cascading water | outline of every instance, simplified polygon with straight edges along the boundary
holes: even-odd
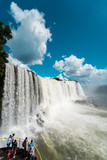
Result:
[[[7,64],[6,65],[5,77],[4,90],[4,94],[2,102],[2,125],[0,129],[0,133],[3,135],[8,135],[11,133],[15,132],[17,136],[26,137],[24,136],[32,137],[35,139],[44,160],[102,160],[106,160],[107,146],[107,141],[106,137],[107,131],[107,111],[99,110],[93,107],[93,108],[87,105],[83,105],[75,102],[77,100],[81,100],[86,98],[80,85],[80,84],[74,81],[58,81],[54,79],[44,78],[38,76],[31,71],[29,71]]]
[[[47,78],[42,78],[33,73],[33,72],[25,70],[9,64],[6,64],[6,72],[5,77],[4,92],[2,108],[2,132],[4,132],[9,129],[13,127],[13,126],[18,127],[30,124],[31,122],[32,117],[38,115],[39,117],[39,113],[42,109],[42,111],[45,112],[44,110],[51,105],[57,103],[55,104],[61,103],[67,99],[75,100],[76,99],[80,98],[80,96],[84,96],[83,92],[79,84],[73,81],[74,82],[70,82],[64,81],[66,82],[61,81],[61,82]]]
[[[1,129],[3,133],[4,133],[15,127],[19,127],[28,125],[30,123],[31,119],[32,116],[37,114],[37,109],[41,102],[42,94],[40,83],[40,77],[35,75],[33,72],[22,69],[19,68],[8,64],[6,64],[5,78],[4,89],[4,93],[2,103],[2,127]]]

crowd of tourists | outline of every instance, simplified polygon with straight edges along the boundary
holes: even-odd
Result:
[[[24,160],[33,160],[35,156],[35,150],[33,140],[31,140],[31,143],[28,143],[28,138],[26,137],[22,143],[22,147],[24,148],[24,158],[23,156]],[[17,140],[15,138],[15,134],[11,135],[13,136],[10,135],[7,141],[8,155],[8,156],[7,160],[11,160],[15,159],[16,153],[17,155]]]

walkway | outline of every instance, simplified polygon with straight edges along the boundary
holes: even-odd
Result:
[[[26,152],[23,148],[22,145],[23,139],[19,138],[14,138],[17,140],[18,146],[16,155],[14,160],[25,160],[25,158],[27,154],[28,156],[29,151],[28,153],[28,143],[27,145],[26,149],[27,148]],[[8,150],[6,146],[7,140],[7,138],[0,138],[0,160],[7,160]],[[34,160],[42,160],[42,158],[37,148],[35,146],[35,156]],[[29,160],[29,158],[26,159],[27,160]]]

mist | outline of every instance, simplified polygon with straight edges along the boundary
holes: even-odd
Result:
[[[83,88],[84,92],[87,97],[88,104],[89,102],[92,106],[93,105],[98,108],[103,109],[107,109],[107,84],[103,84],[105,85],[91,85],[83,86]]]

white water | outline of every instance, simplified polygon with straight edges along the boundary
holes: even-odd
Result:
[[[106,160],[107,146],[107,140],[106,136],[107,132],[107,112],[105,111],[96,109],[86,105],[82,105],[74,102],[77,100],[80,100],[86,98],[80,85],[74,81],[59,81],[52,79],[46,78],[42,78],[29,71],[12,66],[13,65],[6,64],[6,70],[4,90],[4,94],[2,108],[2,120],[1,135],[5,136],[15,132],[17,136],[24,137],[27,135],[29,137],[33,137],[37,142],[44,160],[52,160],[52,156],[54,157],[53,160],[64,160],[68,159],[71,160],[71,158],[74,160],[99,160]],[[45,148],[45,153],[43,148],[43,147]]]
[[[81,87],[79,83],[77,83],[74,81],[59,81],[52,79],[46,78],[42,78],[34,74],[33,72],[22,69],[9,64],[6,64],[5,80],[4,87],[4,92],[2,108],[2,132],[5,133],[11,129],[14,128],[15,130],[15,127],[19,129],[19,128],[24,126],[24,128],[28,129],[29,125],[33,126],[31,122],[36,123],[37,119],[38,118],[42,118],[43,117],[39,117],[43,115],[43,113],[48,113],[47,110],[51,110],[48,108],[51,107],[60,104],[64,103],[67,101],[69,101],[83,98],[84,94]],[[36,116],[38,113],[38,117],[37,116]]]

